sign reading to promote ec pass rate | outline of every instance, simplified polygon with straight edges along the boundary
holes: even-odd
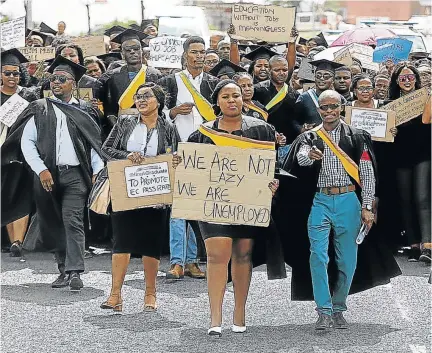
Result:
[[[413,44],[410,40],[405,39],[401,38],[384,38],[382,39],[377,39],[377,46],[374,51],[373,56],[373,62],[381,63],[391,59],[395,63],[407,60]]]

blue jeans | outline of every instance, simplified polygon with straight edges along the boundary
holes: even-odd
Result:
[[[194,233],[189,223],[188,228],[186,231],[186,220],[178,219],[170,218],[170,261],[171,265],[177,264],[183,266],[186,264],[195,263],[197,262],[197,247],[196,238]]]
[[[316,192],[308,222],[308,232],[310,243],[310,261],[314,298],[317,306],[316,311],[329,315],[347,310],[346,301],[355,271],[357,262],[357,247],[356,240],[361,224],[361,207],[355,192],[351,192],[340,195],[328,195]],[[329,233],[332,228],[334,232],[335,261],[338,271],[338,276],[332,298],[330,294],[327,268],[329,261],[328,251],[329,241]]]

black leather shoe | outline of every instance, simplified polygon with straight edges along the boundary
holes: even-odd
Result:
[[[70,291],[72,291],[79,292],[83,287],[83,283],[78,272],[72,272],[69,277],[69,285]]]
[[[60,274],[58,277],[51,285],[52,288],[63,288],[67,286],[68,286],[68,276],[64,273],[60,273]]]
[[[332,316],[325,314],[319,313],[319,317],[315,325],[315,330],[326,330],[332,328],[333,325]]]
[[[348,329],[348,324],[344,317],[342,312],[337,312],[332,315],[333,320],[333,324],[334,328],[339,329]]]
[[[10,250],[10,256],[13,257],[22,257],[22,244],[20,241],[16,241],[11,245]]]

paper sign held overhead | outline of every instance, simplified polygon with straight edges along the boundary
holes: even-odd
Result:
[[[24,99],[15,92],[0,108],[0,121],[8,127],[10,127],[14,124],[18,117],[25,109],[29,105],[28,101]]]
[[[351,57],[356,59],[361,62],[363,68],[377,72],[379,71],[379,65],[373,62],[373,54],[374,50],[372,47],[356,43],[354,43],[349,45],[334,53],[335,58],[339,56],[347,50],[349,50]]]
[[[373,61],[377,63],[382,63],[390,60],[396,63],[407,60],[413,44],[413,42],[409,40],[401,38],[385,38],[383,39],[377,39],[377,46],[374,51],[373,56]]]
[[[0,39],[1,37],[0,47],[5,50],[8,50],[14,48],[19,48],[25,46],[25,17],[21,17],[7,22],[2,23],[0,27]]]
[[[19,50],[30,62],[39,61],[43,61],[47,60],[52,59],[55,57],[55,48],[53,47],[25,47],[23,48],[19,48]]]
[[[337,57],[335,54],[334,62],[342,64],[348,67],[350,67],[353,63],[352,57],[350,52],[349,49],[344,49],[343,51],[339,51]]]
[[[106,53],[106,49],[104,40],[104,36],[86,36],[82,37],[76,37],[72,38],[72,42],[80,47],[83,51],[84,57],[89,56],[96,56],[101,55]]]
[[[286,43],[290,38],[290,34],[292,29],[295,24],[296,11],[296,7],[287,7],[268,5],[270,6],[249,4],[243,4],[239,3],[232,6],[232,22],[237,33],[231,37],[238,39],[245,39],[260,40],[270,42],[279,42]]]
[[[155,157],[147,158],[141,165],[134,165],[130,160],[113,161],[107,162],[110,184],[112,207],[114,212],[150,207],[158,205],[170,205],[172,202],[172,194],[174,179],[174,170],[172,167],[172,154],[166,154]]]
[[[393,111],[388,111],[377,109],[362,108],[347,106],[346,111],[345,122],[353,127],[367,131],[371,134],[372,140],[384,142],[394,142],[394,137],[389,130],[395,127],[395,119],[396,113]]]
[[[177,37],[169,36],[165,36],[161,37],[158,37],[151,39],[149,44],[150,50],[150,55],[149,66],[160,68],[182,68],[181,64],[181,60],[183,53],[183,44],[185,39]]]
[[[268,187],[269,182],[274,179],[275,157],[276,151],[255,149],[242,149],[235,147],[220,147],[208,144],[180,143],[178,152],[182,159],[182,163],[176,168],[172,213],[173,218],[232,224],[241,224],[254,226],[267,227],[270,221],[272,195]]]

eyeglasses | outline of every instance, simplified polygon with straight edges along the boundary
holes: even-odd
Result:
[[[138,101],[139,100],[143,101],[156,97],[150,92],[149,92],[142,94],[138,94],[134,95],[134,100]]]
[[[369,92],[373,91],[373,87],[371,86],[360,86],[362,87],[357,87],[357,90],[360,92]]]
[[[64,75],[56,75],[54,74],[50,76],[49,81],[52,83],[56,81],[58,81],[62,84],[66,83],[67,80],[72,80],[72,78],[70,78]]]
[[[406,75],[401,75],[398,77],[398,81],[401,82],[405,82],[407,81],[412,82],[416,80],[416,78],[414,74],[408,74]]]
[[[7,77],[9,76],[18,77],[20,76],[20,72],[18,71],[14,71],[6,70],[1,73]]]
[[[336,103],[337,104],[329,104],[321,105],[319,106],[320,110],[327,111],[330,109],[330,110],[334,110],[340,107],[340,104]]]
[[[330,73],[320,74],[322,73],[317,73],[316,75],[315,73],[315,78],[318,79],[329,80],[327,79],[333,78],[333,75],[329,74]]]

